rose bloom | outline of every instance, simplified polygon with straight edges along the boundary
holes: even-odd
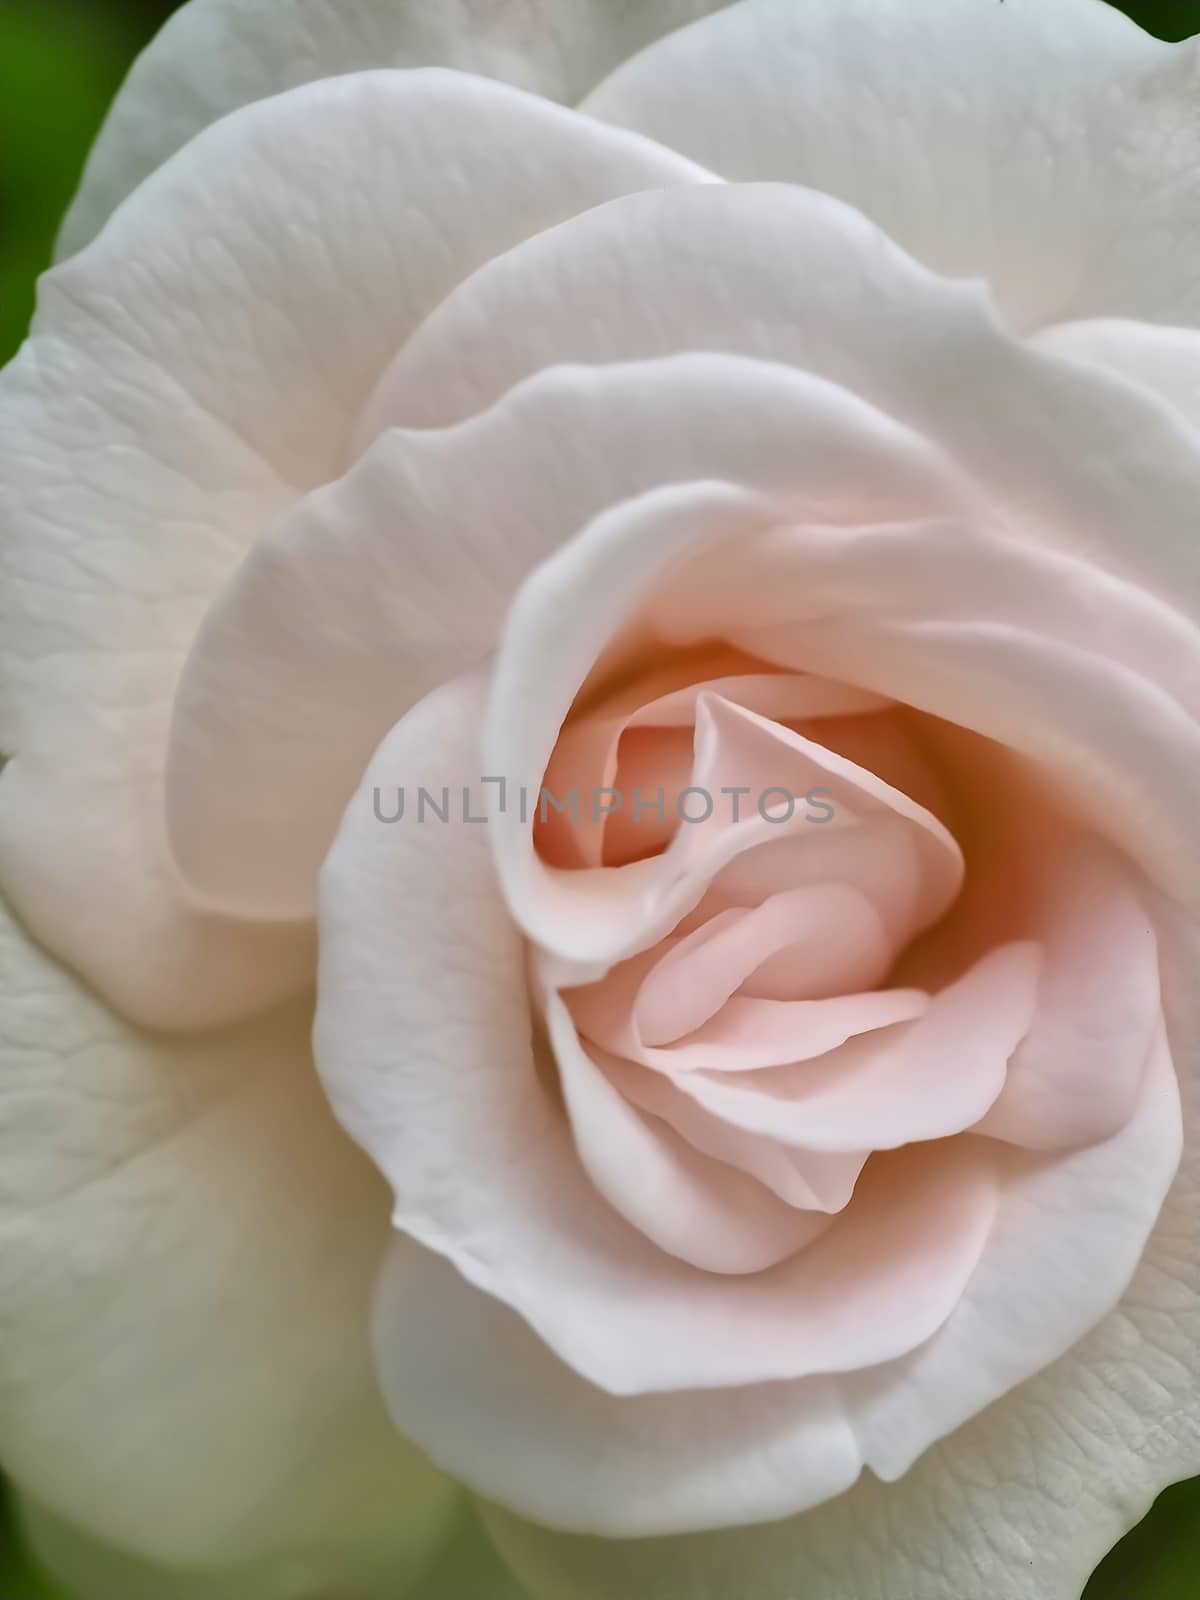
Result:
[[[1095,1562],[1168,1481],[1199,1469],[1195,1022],[1200,861],[1200,207],[1196,48],[1158,44],[1099,0],[641,0],[191,0],[135,67],[95,148],[25,347],[0,381],[3,558],[0,1446],[37,1549],[82,1595],[223,1600],[401,1594],[467,1488],[533,1596],[577,1600],[1075,1600]]]

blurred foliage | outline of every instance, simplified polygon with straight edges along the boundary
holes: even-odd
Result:
[[[372,1600],[529,1600],[501,1559],[474,1510],[464,1498],[463,1505],[449,1536],[415,1584],[396,1594],[374,1596]],[[0,1491],[0,1600],[72,1600],[70,1596],[46,1575],[28,1555],[15,1518],[6,1508]],[[112,1600],[123,1600],[112,1592],[111,1574],[103,1591]],[[144,1580],[138,1580],[138,1595],[148,1593]]]
[[[1188,38],[1200,32],[1200,0],[1109,0],[1150,32],[1163,39],[1176,41]]]
[[[16,349],[29,320],[36,277],[49,260],[57,224],[74,190],[88,147],[131,60],[175,7],[173,0],[0,0],[0,364]],[[1114,1549],[1090,1582],[1084,1600],[1195,1600],[1200,1593],[1200,1479],[1167,1490],[1145,1521]],[[494,1555],[479,1524],[471,1518],[410,1600],[519,1600],[519,1592]],[[1178,40],[1200,32],[1200,0],[1128,0],[1120,7],[1161,38]],[[0,1519],[0,1597],[4,1600],[57,1600],[22,1562],[10,1529]]]
[[[472,1511],[459,1522],[449,1543],[422,1582],[403,1600],[527,1600],[525,1592],[503,1564],[479,1518]]]
[[[1094,1574],[1082,1600],[1196,1600],[1200,1593],[1200,1477],[1174,1486],[1160,1496],[1150,1514],[1119,1543]]]
[[[8,358],[23,336],[32,309],[34,281],[49,259],[58,223],[75,188],[87,149],[132,58],[175,6],[110,0],[0,0],[0,364]]]
[[[64,1600],[60,1593],[35,1574],[31,1564],[26,1561],[6,1506],[0,1497],[0,1597],[4,1600]]]

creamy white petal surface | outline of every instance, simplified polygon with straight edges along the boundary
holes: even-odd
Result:
[[[784,180],[827,191],[861,209],[918,258],[950,276],[986,276],[1003,311],[1022,329],[1080,316],[1126,316],[1196,325],[1200,309],[1189,261],[1200,211],[1196,132],[1188,109],[1200,79],[1197,52],[1154,41],[1114,7],[1085,0],[812,0],[743,0],[708,20],[651,45],[617,70],[583,102],[591,114],[651,134],[735,181]]]
[[[489,837],[512,910],[546,956],[549,987],[585,983],[662,935],[696,900],[685,863],[686,829],[665,852],[614,873],[549,869],[532,855],[528,828],[493,816],[493,832],[384,832],[368,797],[418,772],[433,791],[470,785],[478,684],[462,680],[416,706],[379,750],[326,867],[319,1057],[341,1115],[393,1179],[400,1228],[450,1258],[469,1281],[519,1310],[562,1361],[616,1397],[699,1388],[862,1369],[839,1384],[864,1455],[883,1474],[899,1473],[892,1416],[911,1377],[875,1344],[857,1344],[818,1296],[823,1282],[836,1282],[835,1306],[854,1303],[840,1270],[853,1261],[874,1333],[916,1342],[938,1372],[900,1433],[914,1450],[1062,1352],[1120,1297],[1175,1169],[1179,1147],[1173,1070],[1153,1029],[1158,997],[1151,946],[1149,986],[1131,998],[1129,1051],[1139,1105],[1118,1101],[1113,1124],[1080,1130],[1076,1108],[1065,1142],[1092,1147],[1063,1160],[968,1141],[964,1187],[950,1209],[961,1228],[991,1194],[988,1242],[932,1228],[903,1209],[901,1172],[883,1180],[896,1242],[881,1231],[866,1183],[844,1221],[800,1248],[778,1208],[756,1213],[727,1175],[723,1213],[698,1206],[696,1166],[681,1159],[687,1145],[718,1153],[681,1123],[686,1146],[651,1130],[597,1079],[554,1001],[545,1013],[578,1155],[595,1186],[634,1229],[686,1266],[652,1265],[635,1239],[585,1220],[565,1126],[542,1096],[524,1013],[513,1012],[510,1039],[495,997],[515,986],[522,957],[489,879]],[[603,514],[530,578],[512,614],[493,681],[482,766],[536,787],[568,705],[615,626],[632,614],[679,646],[696,648],[724,620],[743,649],[807,651],[805,669],[827,666],[840,639],[839,668],[878,692],[894,681],[899,649],[880,671],[877,648],[912,611],[979,617],[968,639],[990,638],[1015,670],[1044,635],[1086,644],[1096,587],[1129,654],[1129,683],[1146,686],[1188,657],[1188,625],[1159,601],[1063,554],[1020,542],[1003,554],[986,531],[960,526],[939,567],[949,580],[907,600],[899,565],[941,527],[809,528],[799,502],[701,483],[642,495]],[[1046,915],[1070,904],[1055,885],[1035,925],[1047,940],[1048,982],[1038,989],[1040,1044],[1012,1054],[1030,1025],[1014,998],[997,1006],[1017,1026],[1000,1054],[1015,1061],[1003,1136],[1027,1144],[1020,1117],[1036,1123],[1039,1152],[1048,1128],[1031,1106],[1039,1058],[1056,1083],[1088,1041],[1073,1042],[1070,926],[1052,938]],[[475,1434],[476,1451],[449,1447],[435,1419],[415,1419],[405,1396],[431,1388],[405,1365],[410,1317],[397,1311],[378,1337],[393,1413],[457,1473],[491,1496],[512,1494],[506,1460],[488,1453],[504,1432]],[[613,1509],[600,1506],[593,1477],[567,1510],[562,1479],[534,1514],[623,1533],[656,1531],[655,1509],[614,1489]],[[857,1239],[856,1216],[894,1264],[915,1234],[937,1246],[896,1302]],[[1176,733],[1121,720],[1109,698],[1107,739],[1155,737],[1158,764],[1183,759],[1165,787],[1179,798],[1194,760]],[[1133,957],[1142,925],[1135,909],[1124,923],[1116,884],[1088,905],[1115,938],[1112,958]],[[1004,742],[1055,768],[1054,753],[1015,717],[1003,725]],[[884,456],[893,441],[842,401],[832,413]],[[801,1309],[816,1306],[838,1347],[807,1354]],[[1005,711],[992,692],[953,719],[988,733]],[[1001,1349],[989,1358],[974,1330],[973,1293],[984,1299]],[[770,1350],[773,1296],[784,1287],[787,1367]],[[400,956],[408,916],[437,931],[433,945]],[[927,1298],[966,1262],[970,1276],[948,1309]],[[609,1050],[625,1046],[576,1008],[580,1029]],[[906,1141],[871,1130],[865,1107],[856,1131],[872,1147]],[[1105,882],[1096,851],[1079,857],[1085,884]],[[947,690],[939,677],[915,703],[937,712]],[[976,1350],[981,1374],[959,1374],[961,1342]],[[940,1334],[921,1334],[899,1311],[935,1318]],[[1087,1235],[1104,1240],[1101,1255],[1079,1274]],[[546,1295],[542,1275],[573,1284],[570,1297]],[[736,1369],[722,1352],[723,1329],[736,1329]],[[434,1112],[432,1084],[453,1097],[456,1109]],[[733,1103],[708,1093],[702,1104],[729,1119]],[[1000,1093],[1000,1078],[975,1107],[985,1119]],[[655,872],[676,897],[656,910]],[[393,1042],[402,1038],[414,1053],[403,1075]],[[1040,1251],[1022,1256],[1035,1210]],[[847,1151],[856,1148],[854,1115],[840,1123]],[[1054,609],[1040,607],[1047,573],[1054,573]],[[704,1065],[738,1066],[728,1044]],[[807,1101],[800,1100],[796,1142],[805,1144]],[[1080,1215],[1061,1197],[1089,1194]],[[462,1064],[474,1058],[484,1076],[468,1080]],[[1101,1228],[1099,1196],[1116,1208]],[[483,1181],[473,1206],[466,1172]],[[800,521],[791,540],[772,523]],[[749,778],[754,766],[744,752],[735,770]],[[674,1293],[689,1312],[675,1327]],[[439,1169],[457,1151],[461,1173]],[[925,493],[954,493],[934,477]],[[1171,684],[1194,707],[1194,687]],[[925,1195],[948,1217],[941,1191]],[[788,457],[809,486],[812,470]],[[843,1081],[831,1056],[828,1084]],[[725,1305],[710,1326],[704,1307]],[[764,1111],[775,1138],[784,1124]],[[477,1017],[477,1041],[461,1027]]]
[[[386,1192],[335,1127],[312,1076],[307,1037],[316,940],[310,922],[237,921],[202,908],[183,886],[167,850],[161,783],[175,682],[198,622],[251,543],[337,468],[380,363],[454,280],[515,238],[628,187],[696,177],[687,161],[483,79],[438,73],[382,73],[310,85],[286,102],[251,106],[192,144],[132,197],[100,241],[44,280],[34,337],[3,376],[4,630],[0,800],[4,891],[28,925],[5,924],[6,1041],[1,1120],[6,1146],[3,1462],[34,1502],[142,1558],[191,1569],[183,1592],[273,1597],[337,1581],[400,1581],[438,1535],[449,1489],[394,1432],[378,1403],[366,1348],[369,1290],[386,1241]],[[466,185],[419,204],[414,176],[457,163]],[[114,1015],[33,945],[31,931],[108,995]],[[297,995],[284,1028],[245,1016]],[[343,315],[313,320],[310,306],[356,304],[359,334]],[[133,1570],[115,1557],[111,1584],[123,1598]],[[81,1558],[99,1595],[110,1563]],[[522,197],[521,140],[536,180]],[[118,1014],[184,1033],[139,1032]],[[342,231],[356,243],[345,258],[329,247]],[[565,179],[545,184],[557,148]],[[293,227],[301,198],[312,226]]]
[[[166,846],[162,774],[177,676],[198,625],[253,543],[342,468],[359,413],[386,359],[461,276],[516,241],[617,192],[696,176],[679,157],[515,91],[465,74],[395,72],[329,80],[246,110],[211,129],[141,189],[95,245],[45,278],[32,337],[5,375],[0,421],[10,461],[1,489],[5,528],[0,747],[12,758],[0,796],[0,846],[6,891],[35,931],[142,1022],[166,1026],[229,1020],[295,991],[313,970],[308,927],[237,923],[201,909],[183,893]],[[453,187],[440,180],[447,165],[463,175]],[[312,316],[324,304],[340,307],[337,316]]]
[[[500,80],[558,102],[575,103],[607,73],[649,42],[726,4],[729,0],[497,0],[265,0],[192,0],[175,13],[135,64],[90,157],[81,188],[60,233],[59,254],[71,254],[90,241],[121,201],[159,166],[211,123],[242,107],[318,80],[380,68],[444,67]]]
[[[35,947],[5,914],[0,929],[0,972],[5,1000],[0,1029],[0,1422],[5,1467],[32,1498],[158,1562],[202,1569],[239,1568],[245,1595],[274,1597],[338,1580],[348,1568],[375,1575],[415,1570],[450,1510],[450,1488],[390,1429],[375,1390],[365,1329],[372,1288],[387,1229],[386,1193],[365,1159],[331,1123],[310,1062],[306,1000],[237,1030],[168,1038],[132,1030]],[[283,1578],[263,1555],[288,1552]]]

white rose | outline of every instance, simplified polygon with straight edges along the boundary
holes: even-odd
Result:
[[[420,7],[387,0],[191,0],[135,69],[96,148],[26,347],[0,380],[4,564],[0,808],[4,1022],[0,1060],[0,1447],[48,1553],[83,1592],[289,1599],[328,1582],[393,1594],[443,1528],[453,1493],[412,1444],[489,1503],[492,1532],[536,1596],[1065,1600],[1163,1484],[1199,1468],[1194,1033],[1200,777],[1200,369],[1194,47],[1158,45],[1098,0],[506,1]],[[89,1537],[128,1553],[98,1567]]]

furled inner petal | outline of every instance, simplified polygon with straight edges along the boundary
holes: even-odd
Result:
[[[672,1083],[706,1109],[736,1126],[798,1148],[824,1150],[887,1149],[948,1136],[973,1127],[986,1114],[1004,1088],[1009,1061],[1029,1029],[1036,1002],[1040,952],[1033,943],[1015,943],[992,950],[961,979],[934,996],[919,1017],[878,1031],[864,1032],[821,1058],[759,1072],[731,1075],[712,1069],[672,1072]]]
[[[680,156],[534,97],[459,72],[367,71],[314,83],[222,117],[131,194],[91,246],[43,277],[31,338],[0,379],[0,488],[4,575],[0,590],[0,749],[9,760],[0,796],[0,878],[5,896],[34,934],[125,1013],[154,1028],[217,1025],[270,1006],[312,981],[312,928],[256,925],[248,918],[311,918],[317,869],[371,749],[416,693],[396,704],[397,673],[384,650],[378,659],[392,696],[390,718],[361,703],[362,678],[329,669],[380,645],[358,606],[337,604],[345,588],[380,586],[379,565],[360,544],[319,571],[310,530],[283,585],[278,550],[260,566],[250,551],[267,528],[306,529],[316,512],[303,499],[345,470],[353,426],[383,367],[425,315],[482,262],[586,207],[638,188],[706,178]],[[363,510],[391,534],[391,511],[360,484],[349,508],[339,495],[331,520]],[[350,764],[325,761],[325,719],[349,722]],[[511,588],[502,586],[483,649],[491,649]],[[456,595],[462,564],[431,591]],[[214,642],[183,668],[198,631]]]
[[[58,238],[58,256],[78,251],[93,238],[116,207],[157,168],[213,123],[256,101],[277,99],[299,85],[388,67],[410,78],[430,67],[449,68],[464,81],[476,75],[497,79],[550,99],[573,105],[606,72],[657,37],[711,11],[728,0],[640,0],[636,6],[615,8],[604,0],[540,0],[535,4],[406,5],[387,0],[274,0],[266,9],[256,0],[207,0],[199,6],[180,7],[137,59],[89,155],[84,176]]]
[[[1162,1015],[1156,934],[1134,874],[1111,848],[1084,834],[1058,833],[1039,856],[1029,921],[1044,943],[1045,955],[1031,1027],[1012,1057],[1004,1091],[979,1130],[1035,1150],[1068,1149],[1114,1136],[1133,1114],[1142,1090],[1144,1070]]]
[[[749,997],[773,1002],[815,1000],[874,987],[884,978],[895,957],[877,912],[863,892],[837,882],[779,892],[753,908],[730,908],[675,944],[651,969],[634,1003],[633,1028],[648,1045],[668,1045],[706,1023],[738,991]]]
[[[547,784],[577,795],[601,780],[620,803],[628,794],[630,770],[662,797],[689,790],[706,804],[700,817],[662,805],[651,830],[626,823],[627,857],[647,868],[656,857],[716,861],[720,880],[721,840],[748,828],[788,835],[786,855],[769,839],[755,848],[773,854],[773,871],[738,903],[737,885],[710,886],[673,932],[591,984],[556,992],[553,952],[535,952],[555,1062],[579,1155],[598,1188],[621,1214],[666,1251],[710,1271],[752,1273],[816,1243],[830,1215],[851,1205],[870,1148],[890,1148],[921,1136],[903,1099],[910,1076],[933,1108],[946,1097],[932,1135],[967,1127],[987,1110],[1003,1086],[1008,1056],[1029,1022],[1036,980],[1036,948],[1016,946],[984,960],[964,988],[938,997],[933,1029],[909,1036],[931,1003],[922,989],[887,986],[888,974],[910,940],[942,915],[957,893],[962,858],[943,825],[877,774],[877,766],[944,801],[917,747],[881,702],[819,677],[754,671],[730,674],[721,654],[658,667],[568,720],[547,768]],[[612,810],[583,836],[578,813],[566,825],[534,827],[539,850],[584,873],[611,859]],[[819,789],[834,802],[795,823],[794,802],[815,771],[835,786]],[[839,1138],[876,1081],[883,1083],[885,1105],[864,1118],[864,1138]],[[960,1040],[964,1011],[991,1019],[991,1033]],[[811,1075],[814,1150],[805,1146],[805,1082]],[[744,1086],[726,1111],[718,1091],[730,1073]],[[714,815],[718,781],[721,797],[737,796],[729,816]],[[869,850],[855,854],[853,837],[871,827]],[[960,1042],[976,1071],[954,1070]],[[864,1046],[856,1060],[847,1041]]]
[[[396,1193],[396,1224],[453,1261],[469,1282],[515,1307],[570,1366],[613,1394],[695,1389],[853,1368],[913,1348],[949,1316],[980,1256],[994,1215],[995,1185],[987,1164],[953,1146],[882,1154],[858,1170],[860,1156],[813,1176],[811,1199],[835,1205],[852,1184],[851,1200],[828,1228],[797,1213],[795,1238],[808,1243],[764,1270],[737,1273],[703,1270],[655,1242],[615,1210],[582,1165],[573,1129],[536,1071],[527,1004],[519,984],[526,961],[490,863],[488,830],[380,826],[372,814],[370,788],[418,765],[433,782],[461,782],[476,764],[480,713],[478,685],[458,682],[413,708],[378,753],[344,822],[324,875],[321,1004],[315,1036],[321,1070],[339,1112],[388,1174]],[[674,1208],[672,1244],[681,1245],[687,1184],[700,1170],[661,1139],[647,1160],[679,1160],[663,1203]],[[723,1238],[734,1261],[734,1220],[726,1211]],[[592,1151],[597,1171],[619,1145]],[[779,1191],[755,1176],[768,1199]]]
[[[1162,308],[1195,303],[1177,265],[1197,203],[1186,178],[1187,141],[1171,139],[1172,107],[1187,91],[1166,74],[1172,51],[1112,8],[1080,0],[1014,8],[997,0],[748,0],[654,44],[618,69],[584,103],[594,115],[651,134],[736,182],[772,178],[838,195],[869,215],[916,256],[952,278],[985,277],[1011,325],[1033,327],[1071,307],[1161,318]]]
[[[666,811],[655,847],[666,842],[673,830],[668,823],[678,816],[679,792],[686,786],[691,767],[680,759],[691,750],[690,730],[695,724],[697,703],[702,694],[718,694],[765,716],[790,723],[858,716],[885,709],[889,703],[883,697],[812,674],[793,674],[764,670],[763,664],[730,649],[698,660],[685,658],[604,699],[599,706],[564,726],[546,771],[543,787],[559,800],[583,781],[586,802],[574,813],[547,804],[534,824],[540,855],[557,865],[619,865],[652,853],[646,803],[663,787]]]
[[[369,754],[403,710],[448,677],[469,669],[493,650],[512,596],[529,573],[590,520],[655,487],[718,475],[730,483],[765,484],[815,515],[836,503],[839,513],[899,515],[962,504],[965,492],[945,460],[888,419],[802,373],[768,363],[694,353],[665,361],[539,371],[486,413],[445,430],[389,430],[342,477],[311,494],[266,530],[215,602],[194,645],[175,706],[168,770],[168,811],[175,848],[193,890],[245,914],[303,915],[311,912],[314,877]],[[544,771],[557,724],[533,763],[506,752],[484,770],[531,783]],[[575,686],[560,676],[543,690],[573,698]],[[859,484],[847,508],[843,482]],[[585,648],[581,678],[595,659]],[[699,537],[704,517],[687,531]]]
[[[869,900],[894,950],[929,919],[928,891],[922,881],[922,855],[905,818],[882,811],[851,828],[807,830],[769,839],[739,854],[716,874],[695,910],[679,923],[678,933],[703,924],[711,915],[730,907],[750,907],[760,904],[783,884],[793,887],[833,882],[858,890]]]
[[[940,917],[956,896],[962,880],[962,856],[949,830],[926,809],[867,769],[791,727],[749,710],[738,701],[706,689],[695,695],[693,756],[688,786],[700,796],[700,806],[687,822],[678,813],[666,837],[648,834],[648,856],[619,871],[606,874],[605,892],[614,907],[624,898],[626,915],[613,929],[617,958],[632,946],[652,944],[690,911],[728,865],[745,852],[788,838],[803,838],[803,883],[823,885],[840,881],[840,865],[854,852],[843,836],[891,818],[902,826],[875,834],[872,860],[886,867],[872,882],[869,896],[896,954],[900,944]],[[550,947],[577,940],[581,931],[560,920]],[[680,754],[672,743],[668,771],[678,778]],[[886,871],[887,856],[894,848],[901,859]],[[558,766],[560,786],[569,770],[563,761]],[[916,853],[915,875],[907,856]],[[559,878],[575,876],[557,868]]]
[[[686,1036],[686,1044],[651,1045],[642,1040],[634,1007],[643,982],[662,955],[657,947],[646,955],[623,964],[600,983],[569,991],[573,1016],[587,1037],[606,1050],[663,1070],[710,1068],[727,1072],[751,1072],[821,1056],[858,1034],[921,1016],[928,1004],[928,995],[917,989],[875,989],[814,1000],[783,1001],[730,997]]]
[[[821,1234],[829,1221],[822,1212],[795,1207],[736,1164],[711,1159],[657,1116],[644,1116],[582,1046],[562,999],[551,996],[546,1011],[549,1033],[577,1148],[587,1173],[616,1210],[661,1248],[699,1268],[720,1273],[756,1273],[789,1258]]]
[[[866,1150],[836,1150],[801,1148],[758,1128],[744,1128],[718,1110],[710,1110],[690,1091],[691,1085],[681,1085],[663,1073],[645,1071],[640,1065],[620,1058],[589,1044],[588,1051],[627,1100],[666,1123],[700,1152],[746,1171],[792,1206],[813,1212],[836,1213],[848,1206],[870,1153]]]

